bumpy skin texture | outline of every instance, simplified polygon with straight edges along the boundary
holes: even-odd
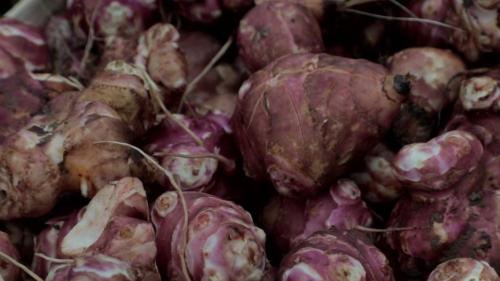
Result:
[[[208,114],[208,115],[196,118],[192,118],[182,115],[175,115],[176,119],[186,125],[199,139],[203,141],[203,146],[201,146],[184,130],[170,120],[165,120],[160,126],[155,128],[147,138],[146,151],[157,158],[162,166],[169,171],[176,177],[179,184],[183,190],[196,191],[200,191],[210,193],[217,183],[221,178],[230,176],[234,171],[235,165],[232,145],[230,138],[232,131],[230,127],[228,116],[217,114]],[[157,180],[163,185],[168,188],[172,188],[168,179],[162,172]],[[226,157],[229,163],[222,162],[212,157],[207,157],[207,154],[217,154]],[[178,157],[182,155],[194,158]]]
[[[88,23],[94,17],[93,27],[97,35],[101,37],[119,36],[130,37],[137,36],[155,22],[158,17],[158,9],[156,1],[146,0],[89,0],[67,0],[66,14],[73,24],[73,28],[77,36],[81,38],[86,38],[89,28]]]
[[[38,28],[34,27],[13,19],[4,18],[0,20],[0,49],[6,52],[21,63],[27,71],[40,71],[47,70],[50,66],[50,59],[47,44],[45,38],[42,33]],[[0,68],[0,74],[2,71],[0,66]]]
[[[459,93],[460,104],[465,111],[483,111],[500,112],[500,69],[493,69],[482,75],[470,77],[463,80],[461,82]]]
[[[244,18],[240,21],[238,32],[238,39],[239,53],[246,65],[249,69],[255,71],[262,68],[276,59],[285,55],[289,54],[310,52],[317,53],[324,51],[324,46],[319,24],[312,13],[303,6],[293,3],[277,1],[269,1],[256,6],[246,14]]]
[[[391,130],[393,142],[394,141],[401,145],[417,142],[421,142],[429,140],[432,136],[437,125],[438,114],[456,99],[452,91],[447,91],[447,86],[450,79],[459,73],[465,71],[465,66],[461,59],[448,50],[440,49],[429,47],[403,49],[388,59],[388,68],[392,75],[398,75],[405,76],[409,83],[408,101],[402,106],[402,109]]]
[[[278,249],[280,253],[287,253],[292,246],[303,241],[312,234],[317,231],[326,230],[333,226],[340,229],[351,229],[357,226],[370,226],[372,222],[372,216],[369,210],[361,198],[361,192],[354,182],[346,179],[341,179],[329,191],[304,201],[290,199],[283,197],[276,197],[272,199],[263,211],[263,218],[264,228],[266,232],[270,237],[272,246]]]
[[[476,159],[480,152],[473,149],[475,141],[465,141],[463,131],[451,131],[439,137],[442,141],[453,140],[438,150],[434,149],[433,157],[427,159],[426,154],[413,154],[413,159],[424,159],[433,160],[422,162],[422,168],[407,170],[403,174],[407,179],[411,179],[411,184],[407,184],[412,194],[401,199],[393,210],[389,223],[389,227],[409,227],[415,229],[387,234],[389,244],[399,252],[399,261],[404,271],[411,272],[429,269],[441,262],[455,257],[468,257],[486,261],[496,269],[500,269],[500,241],[497,234],[500,223],[497,215],[500,204],[498,189],[500,185],[500,159],[498,152],[494,154],[488,146],[492,144],[497,147],[499,136],[498,132],[490,131],[484,126],[479,130],[470,129],[471,133],[480,132],[477,137],[482,140],[481,134],[490,135],[490,144],[484,142],[483,155],[479,162]],[[440,167],[450,168],[440,177],[436,171],[435,160],[440,160]],[[451,153],[457,156],[449,157],[445,155],[460,147],[466,148],[465,143],[469,143],[469,149],[461,149]],[[454,140],[447,137],[458,132],[463,136]],[[479,127],[479,125],[458,127],[462,130]],[[428,192],[419,191],[423,186]],[[416,176],[420,176],[422,180],[418,181]],[[495,125],[498,126],[498,117]]]
[[[499,12],[500,3],[497,1],[475,1],[469,2],[461,0],[416,0],[409,3],[409,8],[419,17],[436,20],[456,27],[459,29],[444,28],[431,25],[413,24],[404,23],[404,25],[408,32],[412,37],[417,39],[417,43],[436,46],[443,45],[451,45],[464,54],[467,59],[473,61],[479,59],[483,53],[496,53],[500,52],[500,27],[497,23],[497,19]]]
[[[85,208],[65,218],[61,221],[57,221],[38,236],[37,243],[39,251],[51,257],[75,259],[75,263],[79,257],[103,254],[120,260],[129,263],[134,270],[136,277],[148,280],[160,280],[155,266],[156,249],[153,225],[148,222],[148,205],[145,191],[140,181],[135,178],[124,178],[118,181],[112,182],[100,190]],[[43,261],[38,268],[42,273],[48,268],[58,266]],[[60,229],[54,228],[55,225],[61,225]]]
[[[476,260],[468,258],[460,258],[456,259],[453,259],[440,264],[434,269],[426,281],[440,281],[444,280],[453,281],[467,281],[471,280],[482,281],[494,281],[499,280],[499,277],[493,268],[487,263],[483,261]]]
[[[376,144],[381,134],[387,130],[398,111],[402,97],[395,92],[391,78],[382,66],[363,60],[357,60],[331,56],[324,54],[295,54],[279,59],[262,70],[253,74],[241,87],[237,107],[233,118],[235,134],[244,159],[245,171],[248,176],[258,180],[271,180],[280,194],[288,196],[309,195],[316,193],[321,187],[327,186],[349,169],[352,163],[358,160]]]
[[[95,142],[111,140],[125,142],[132,141],[132,135],[127,126],[116,112],[106,105],[99,102],[79,102],[66,107],[64,111],[35,116],[28,125],[7,139],[0,149],[0,189],[4,191],[6,195],[3,199],[0,209],[0,218],[5,219],[40,216],[51,210],[61,190],[72,191],[80,190],[84,196],[92,196],[109,181],[118,179],[131,174],[129,149],[109,144],[95,144]]]
[[[403,191],[403,186],[398,177],[392,163],[395,154],[384,145],[380,143],[371,150],[364,158],[364,164],[361,169],[350,174],[348,177],[354,180],[361,190],[364,198],[368,201],[374,203],[380,203],[389,202],[399,198]]]
[[[454,130],[442,134],[426,143],[417,143],[408,145],[402,148],[397,154],[393,160],[393,165],[396,171],[397,177],[404,183],[406,187],[413,190],[432,191],[441,191],[452,188],[468,174],[479,166],[484,151],[483,146],[480,140],[472,134],[458,130]]]
[[[84,280],[107,281],[129,281],[150,280],[137,277],[132,267],[127,263],[111,257],[103,255],[94,255],[92,256],[79,257],[75,259],[73,263],[60,265],[54,267],[45,280],[48,281],[71,281]]]
[[[198,23],[210,23],[214,22],[219,19],[228,12],[234,12],[243,11],[248,8],[252,6],[253,2],[252,0],[196,0],[192,1],[188,0],[178,0],[177,3],[179,7],[180,12],[184,17],[190,21]]]
[[[184,257],[185,265],[191,280],[237,280],[248,281],[273,280],[269,262],[266,257],[265,248],[265,233],[254,225],[250,214],[235,204],[203,193],[195,192],[184,192],[188,214],[188,235],[186,244],[182,243],[184,234],[183,225],[184,217],[179,199],[175,192],[167,192],[160,196],[155,203],[152,210],[152,217],[157,233],[157,243],[158,249],[157,264],[164,280],[186,280],[182,272],[182,261],[180,257]]]
[[[15,281],[19,280],[20,274],[21,272],[19,268],[11,263],[0,258],[0,279],[7,281]],[[18,251],[12,243],[9,238],[8,234],[0,231],[0,251],[3,253],[16,260],[19,260],[20,258]]]
[[[332,229],[326,232],[317,232],[296,247],[282,260],[279,271],[278,280],[283,281],[303,280],[332,281],[365,280],[363,281],[394,281],[394,277],[388,262],[387,258],[360,233],[340,231],[335,229]]]

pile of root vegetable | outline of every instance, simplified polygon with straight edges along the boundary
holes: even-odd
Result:
[[[40,281],[275,281],[499,281],[500,268],[500,0],[189,0],[165,1],[146,0],[70,0],[42,26],[31,26],[17,19],[0,18],[0,281]]]

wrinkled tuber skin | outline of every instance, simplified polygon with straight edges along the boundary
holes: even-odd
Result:
[[[292,246],[303,241],[312,234],[317,231],[326,230],[333,226],[340,229],[351,229],[357,226],[370,226],[372,222],[372,215],[366,205],[361,198],[361,192],[354,182],[344,179],[337,182],[329,191],[303,201],[291,199],[283,197],[276,197],[272,199],[263,211],[263,218],[264,228],[272,241],[272,245],[278,249],[280,253],[287,253]]]
[[[149,0],[68,0],[66,10],[66,16],[71,20],[75,34],[80,38],[86,38],[89,31],[89,22],[93,22],[93,28],[97,36],[102,37],[110,37],[115,36],[132,37],[137,36],[155,22],[158,18],[158,2]]]
[[[475,135],[459,130],[454,130],[442,134],[426,143],[417,143],[408,145],[402,148],[397,154],[393,160],[393,165],[399,180],[405,184],[405,187],[415,190],[432,191],[442,191],[450,188],[454,188],[457,183],[479,166],[484,150],[481,142]]]
[[[47,70],[50,66],[50,59],[47,44],[45,38],[40,30],[35,27],[13,19],[4,18],[0,20],[0,49],[4,51],[24,65],[25,69],[28,71],[40,71]],[[2,73],[1,68],[2,64],[0,64],[0,73]]]
[[[11,263],[7,261],[0,257],[0,279],[6,281],[15,281],[19,280],[20,274],[21,273],[19,268]],[[8,234],[0,231],[0,250],[3,254],[7,255],[15,260],[19,260],[20,256],[17,250],[11,241]]]
[[[228,12],[236,12],[243,11],[247,9],[252,6],[254,0],[193,0],[195,1],[187,0],[180,0],[175,2],[177,2],[181,15],[190,21],[198,23],[212,23],[219,19]]]
[[[39,235],[37,240],[38,250],[44,254],[55,258],[76,259],[80,257],[103,254],[129,263],[139,277],[149,280],[160,280],[156,268],[155,261],[156,253],[155,236],[153,226],[148,220],[148,205],[145,191],[140,181],[135,178],[124,178],[120,180],[112,182],[103,188],[95,195],[87,206],[78,212],[65,218],[61,221],[57,221]],[[57,265],[42,261],[38,268],[42,272]]]
[[[418,48],[411,48],[403,50],[390,57],[388,61],[388,67],[392,75],[401,75],[403,81],[400,83],[410,83],[406,85],[400,85],[408,87],[408,100],[402,107],[402,109],[391,130],[392,140],[402,145],[418,142],[423,142],[429,140],[432,136],[436,128],[439,119],[438,114],[456,99],[453,95],[453,91],[447,91],[447,87],[449,80],[459,73],[465,71],[465,66],[461,59],[448,50],[440,49],[429,47],[422,47]]]
[[[393,201],[398,198],[399,198],[403,191],[403,187],[392,165],[392,162],[395,154],[384,145],[383,144],[379,144],[364,157],[364,164],[361,169],[350,174],[349,177],[354,180],[361,190],[364,198],[368,201],[374,203],[381,203]]]
[[[181,189],[189,191],[198,191],[210,193],[212,189],[220,177],[226,177],[231,175],[234,171],[235,165],[232,153],[232,144],[229,138],[232,131],[230,127],[228,116],[217,114],[208,114],[208,115],[196,118],[192,118],[182,115],[175,115],[174,118],[183,123],[188,128],[203,142],[203,146],[199,145],[186,131],[170,120],[164,120],[162,124],[154,130],[148,138],[146,146],[146,151],[157,158],[162,166],[169,171],[176,177]],[[158,181],[165,187],[172,188],[168,179],[163,172],[158,175]],[[230,163],[221,162],[217,159],[206,155],[209,154],[217,154],[226,157]],[[178,157],[184,155],[189,157]]]
[[[392,270],[387,259],[382,252],[372,245],[362,233],[341,231],[334,229],[328,231],[317,232],[298,245],[282,260],[279,271],[278,280],[282,281],[305,280],[343,281],[354,280],[379,281],[395,281]]]
[[[66,108],[67,112],[49,113],[33,117],[30,123],[15,134],[8,138],[0,149],[0,189],[5,192],[0,209],[0,219],[6,219],[41,216],[51,210],[55,203],[60,192],[64,190],[72,192],[80,190],[84,196],[93,196],[95,192],[109,182],[131,174],[130,151],[124,147],[108,144],[95,144],[99,141],[115,141],[128,142],[132,141],[132,134],[126,125],[115,111],[106,105],[98,102],[80,102]]]
[[[156,120],[155,108],[156,102],[153,96],[152,89],[148,83],[148,81],[144,74],[139,68],[121,61],[115,61],[108,64],[106,68],[93,79],[88,87],[84,90],[79,98],[82,101],[100,101],[112,107],[137,135],[142,135],[147,130],[152,127]]]
[[[240,21],[238,32],[238,43],[240,55],[248,68],[253,71],[259,70],[276,59],[285,55],[289,54],[310,52],[311,53],[318,53],[324,51],[324,46],[319,23],[311,12],[303,6],[293,3],[277,1],[269,1],[256,6],[246,14],[244,18]]]
[[[279,59],[262,70],[253,74],[241,87],[237,107],[233,118],[235,134],[243,156],[246,175],[258,180],[271,180],[280,194],[287,196],[310,195],[330,184],[338,177],[348,171],[352,164],[362,158],[378,141],[380,137],[390,126],[399,109],[402,98],[393,88],[393,80],[382,66],[363,60],[357,60],[331,56],[324,54],[296,54]]]
[[[391,247],[399,252],[398,258],[403,271],[410,272],[424,271],[431,269],[439,263],[452,258],[467,257],[486,261],[497,270],[500,269],[500,240],[497,233],[500,222],[497,215],[500,207],[500,199],[498,195],[498,190],[500,186],[500,156],[485,153],[479,163],[466,168],[468,172],[462,179],[454,183],[450,189],[444,192],[438,190],[428,193],[423,201],[421,196],[415,196],[412,191],[412,196],[403,197],[393,210],[389,222],[389,227],[408,227],[410,230],[386,234]],[[471,159],[467,153],[463,153],[456,165],[452,166],[455,171]],[[428,180],[424,173],[423,180]]]
[[[430,25],[424,25],[420,23],[405,23],[408,33],[418,39],[418,43],[435,46],[442,45],[451,45],[464,54],[467,59],[471,61],[478,60],[484,53],[496,53],[500,52],[500,26],[496,23],[500,12],[498,9],[500,5],[499,1],[474,1],[470,2],[462,0],[417,0],[410,3],[409,7],[418,17],[435,20],[452,26],[456,28],[445,28],[440,26]]]
[[[187,279],[182,272],[183,261],[192,280],[237,280],[248,281],[273,280],[271,269],[265,253],[265,233],[254,225],[250,214],[240,207],[231,202],[220,199],[207,194],[196,192],[184,192],[188,215],[188,235],[186,243],[182,243],[184,234],[183,225],[184,218],[180,200],[175,192],[166,192],[156,200],[152,210],[152,219],[157,232],[157,245],[158,249],[157,264],[164,280],[178,281]]]
[[[499,280],[499,277],[493,268],[487,263],[483,261],[466,258],[459,258],[457,259],[453,259],[440,264],[433,270],[427,280],[428,281],[440,281],[444,280],[451,281],[468,281],[472,280],[479,281],[494,281]]]
[[[48,281],[74,281],[83,280],[106,281],[134,281],[145,280],[149,281],[154,279],[143,279],[137,276],[130,264],[126,262],[104,255],[95,255],[93,256],[78,257],[71,263],[64,263],[57,266],[53,267],[51,271],[45,280]]]
[[[66,216],[65,218],[55,219],[46,222],[47,227],[38,234],[35,239],[35,245],[34,252],[39,253],[51,258],[58,258],[57,247],[61,227],[68,218]],[[39,277],[45,278],[49,272],[52,267],[57,264],[50,261],[46,259],[40,257],[34,256],[33,261],[31,268]]]

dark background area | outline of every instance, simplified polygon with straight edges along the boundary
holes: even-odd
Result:
[[[10,9],[17,1],[18,0],[2,0],[4,1],[0,1],[0,14],[2,15]]]

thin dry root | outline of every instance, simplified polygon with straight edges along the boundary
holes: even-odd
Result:
[[[358,225],[352,228],[354,229],[365,232],[378,233],[397,232],[407,231],[416,230],[421,230],[426,228],[420,227],[396,227],[381,229],[372,228]]]
[[[67,264],[72,263],[75,261],[71,259],[60,259],[47,256],[45,254],[39,253],[35,253],[35,256],[43,259],[53,263]]]
[[[97,15],[97,13],[101,5],[102,0],[98,0],[94,9],[92,13],[90,20],[85,12],[85,16],[87,23],[89,27],[89,33],[85,47],[83,56],[81,62],[81,68],[84,69],[87,62],[89,58],[93,45],[95,38],[95,34],[94,25]]]
[[[129,148],[139,153],[148,161],[154,166],[165,174],[178,195],[180,200],[184,218],[183,223],[183,236],[181,240],[182,242],[181,248],[182,252],[180,257],[181,261],[181,265],[183,274],[187,281],[191,281],[191,278],[187,269],[187,264],[185,260],[185,255],[187,242],[188,232],[188,214],[187,205],[182,191],[179,185],[175,179],[172,173],[157,163],[155,159],[137,147],[127,143],[115,141],[99,141],[94,144],[112,144],[124,146]]]
[[[213,67],[218,61],[227,51],[231,45],[232,43],[232,37],[229,37],[225,44],[223,45],[211,60],[204,68],[187,86],[181,98],[181,99],[177,112],[181,112],[186,99],[190,92],[194,89],[197,84]]]
[[[36,281],[44,281],[42,278],[25,266],[8,255],[1,251],[0,252],[0,258],[10,263],[19,268]]]
[[[401,17],[381,15],[363,11],[355,9],[349,8],[344,8],[340,10],[340,11],[352,13],[379,19],[387,20],[414,22],[426,24],[429,24],[441,27],[456,30],[463,32],[465,32],[465,30],[455,26],[434,20],[422,18],[408,17]]]

